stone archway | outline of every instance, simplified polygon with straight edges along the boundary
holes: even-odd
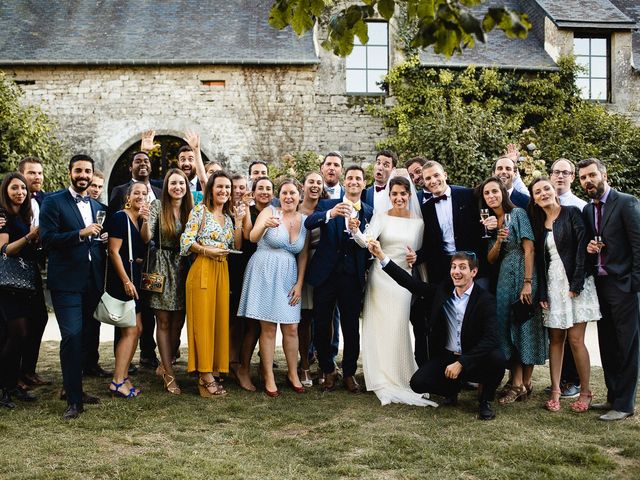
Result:
[[[150,156],[152,167],[151,179],[157,179],[162,180],[168,170],[177,166],[178,149],[187,143],[182,138],[171,135],[156,135],[153,142],[160,144],[160,148],[151,152]],[[110,197],[112,189],[117,186],[128,182],[131,178],[129,167],[130,161],[135,152],[139,151],[140,147],[140,140],[131,145],[122,153],[114,164],[111,170],[108,181],[108,197]],[[206,155],[202,152],[202,157],[205,164],[209,161]]]

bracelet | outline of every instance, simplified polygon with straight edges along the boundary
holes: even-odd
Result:
[[[526,285],[527,283],[530,284],[532,283],[532,280],[530,279],[525,279],[524,282]]]
[[[31,244],[31,240],[28,235],[28,234],[23,237],[25,240],[27,244]]]
[[[128,282],[124,282],[124,284],[125,286],[131,283],[131,281],[126,281]]]

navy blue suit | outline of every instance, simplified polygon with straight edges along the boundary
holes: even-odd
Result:
[[[334,309],[338,305],[340,312],[340,322],[344,341],[343,362],[343,373],[345,377],[353,376],[356,372],[359,353],[359,318],[365,282],[365,272],[367,267],[368,251],[359,247],[345,232],[345,218],[340,216],[326,222],[326,213],[342,200],[320,200],[316,211],[305,220],[305,227],[310,230],[321,228],[320,242],[310,263],[306,279],[308,283],[314,287],[314,319],[316,323],[316,336],[315,343],[318,354],[320,366],[325,374],[332,373],[335,367],[331,353],[331,327]],[[371,218],[374,209],[363,202],[358,216],[361,222],[360,229],[364,231],[364,226]]]
[[[40,211],[40,233],[43,245],[48,255],[48,276],[47,283],[51,293],[53,305],[62,336],[60,355],[64,386],[70,404],[82,404],[82,370],[86,355],[85,350],[93,348],[84,341],[88,324],[95,321],[93,314],[103,289],[105,250],[104,243],[94,239],[80,239],[79,232],[86,226],[74,199],[68,189],[46,196]],[[94,223],[96,211],[103,209],[100,203],[91,198],[90,202]]]
[[[530,200],[528,196],[522,193],[514,188],[510,196],[510,200],[515,206],[526,210]]]

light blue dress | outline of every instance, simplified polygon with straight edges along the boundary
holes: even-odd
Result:
[[[301,302],[293,306],[289,305],[289,293],[296,283],[297,279],[297,261],[296,256],[304,247],[307,231],[304,227],[305,216],[303,214],[297,238],[294,243],[290,243],[287,229],[283,223],[278,228],[268,228],[262,239],[258,242],[256,251],[252,256],[245,271],[241,297],[237,316],[277,323],[289,324],[300,323]]]

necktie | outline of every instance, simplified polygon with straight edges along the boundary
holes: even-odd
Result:
[[[448,195],[444,194],[443,195],[435,197],[432,197],[432,201],[435,203],[437,203],[443,200],[446,200]]]
[[[594,204],[596,216],[596,235],[602,236],[603,225],[602,224],[602,212],[603,202],[598,202]],[[598,259],[599,271],[604,270],[605,260],[605,255],[601,250],[598,255]]]
[[[353,207],[356,211],[360,211],[361,209],[361,202],[359,201],[353,204]]]
[[[82,202],[89,203],[90,199],[90,197],[88,196],[84,196],[79,195],[75,196],[75,202],[78,203]]]
[[[385,189],[385,186],[381,186],[375,185],[375,191],[378,192],[379,192]]]

